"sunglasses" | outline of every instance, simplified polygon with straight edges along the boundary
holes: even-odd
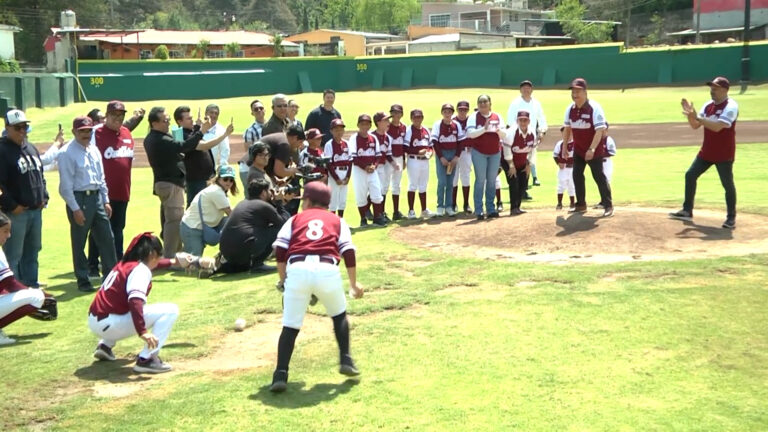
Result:
[[[267,152],[264,153],[260,153],[255,156],[266,157],[267,157],[271,154]]]
[[[27,124],[18,124],[16,125],[12,125],[11,128],[18,132],[23,131],[28,131],[29,127],[29,125]]]
[[[235,181],[234,178],[228,177],[222,177],[221,180],[225,182],[231,182],[233,183]]]
[[[276,105],[273,107],[278,108],[286,108],[289,106],[286,104],[279,104],[281,105]]]
[[[263,107],[256,107],[252,109],[254,110],[252,111],[256,111],[256,112],[260,111],[264,111],[266,109]]]

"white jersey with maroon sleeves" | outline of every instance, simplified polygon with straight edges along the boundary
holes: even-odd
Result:
[[[1,281],[9,277],[14,276],[8,264],[7,259],[1,247],[0,250],[0,281]]]
[[[557,193],[560,194],[567,192],[569,196],[573,197],[575,194],[575,186],[573,182],[573,141],[570,141],[567,146],[567,158],[563,158],[561,150],[562,148],[563,140],[559,140],[555,145],[553,152],[553,157],[557,164],[563,163],[566,165],[562,168],[558,168],[558,178]]]
[[[698,156],[705,160],[713,163],[727,161],[731,161],[735,159],[735,128],[739,112],[738,104],[732,98],[729,98],[717,105],[713,100],[702,106],[698,115],[711,121],[717,121],[724,124],[724,128],[717,132],[704,128],[704,137],[702,147]]]
[[[553,157],[557,163],[564,163],[571,166],[573,165],[573,141],[568,142],[567,153],[568,157],[563,159],[562,154],[562,146],[563,140],[559,140],[555,145],[553,152]]]
[[[377,163],[381,155],[381,151],[379,146],[379,142],[374,134],[367,134],[365,137],[358,133],[354,133],[349,140],[349,152],[352,158],[353,165],[360,167],[366,167]]]
[[[91,304],[89,312],[96,316],[105,316],[111,314],[121,315],[130,313],[129,299],[138,298],[146,302],[152,287],[151,280],[152,276],[151,271],[144,263],[133,261],[128,262],[119,262],[107,276]]]
[[[286,249],[290,261],[290,257],[296,255],[302,256],[313,255],[332,257],[339,263],[341,254],[348,250],[355,248],[352,242],[350,228],[344,220],[325,209],[313,208],[301,212],[287,220],[279,232],[273,247]]]
[[[404,156],[404,148],[406,132],[406,128],[405,124],[401,123],[397,125],[391,124],[390,125],[386,133],[392,138],[392,154],[395,158]]]
[[[591,144],[597,130],[607,128],[607,123],[603,109],[597,102],[588,99],[583,106],[579,108],[574,102],[566,109],[564,121],[564,126],[571,128],[572,137],[574,144],[574,150],[576,154],[583,158]],[[605,137],[594,151],[594,158],[602,158],[605,154]]]

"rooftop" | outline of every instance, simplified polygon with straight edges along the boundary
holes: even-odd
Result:
[[[265,33],[241,31],[184,31],[147,29],[149,30],[134,30],[117,33],[111,32],[104,33],[97,30],[90,33],[81,35],[79,39],[83,41],[98,41],[123,44],[127,45],[134,44],[141,44],[196,45],[199,41],[204,39],[209,41],[211,45],[225,45],[235,42],[243,46],[257,46],[272,45],[272,35]],[[298,46],[295,43],[285,40],[281,44],[285,46]]]

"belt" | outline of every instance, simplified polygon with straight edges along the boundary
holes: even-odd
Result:
[[[568,168],[572,168],[573,166],[572,162],[571,164],[566,164],[567,169]]]
[[[83,191],[74,191],[74,193],[78,193],[83,194],[87,196],[94,195],[99,193],[99,190],[85,190]]]
[[[293,255],[287,260],[288,264],[292,264],[296,262],[302,262],[308,259],[308,258],[317,256],[318,255]],[[332,264],[337,266],[338,260],[333,257],[327,256],[319,256],[319,262]]]
[[[101,321],[107,318],[108,318],[109,314],[105,315],[98,315],[91,313],[89,314],[97,319],[97,321]]]
[[[348,167],[346,166],[335,166],[337,167],[332,167],[335,169],[344,171],[348,170]]]
[[[407,156],[411,159],[423,160],[427,160],[428,158],[424,156],[409,155]]]

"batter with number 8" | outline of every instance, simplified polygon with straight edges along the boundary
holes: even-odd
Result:
[[[277,365],[270,391],[281,392],[286,390],[289,365],[296,339],[303,322],[307,307],[313,294],[322,302],[328,315],[332,318],[340,355],[340,373],[349,376],[359,375],[349,351],[349,325],[346,315],[346,300],[338,267],[342,255],[347,269],[351,295],[356,298],[362,297],[363,291],[356,285],[356,267],[355,248],[352,243],[350,229],[346,222],[328,210],[331,198],[330,188],[318,181],[306,184],[302,198],[303,211],[292,217],[283,225],[274,244],[280,282],[284,287],[282,331],[278,343]]]

